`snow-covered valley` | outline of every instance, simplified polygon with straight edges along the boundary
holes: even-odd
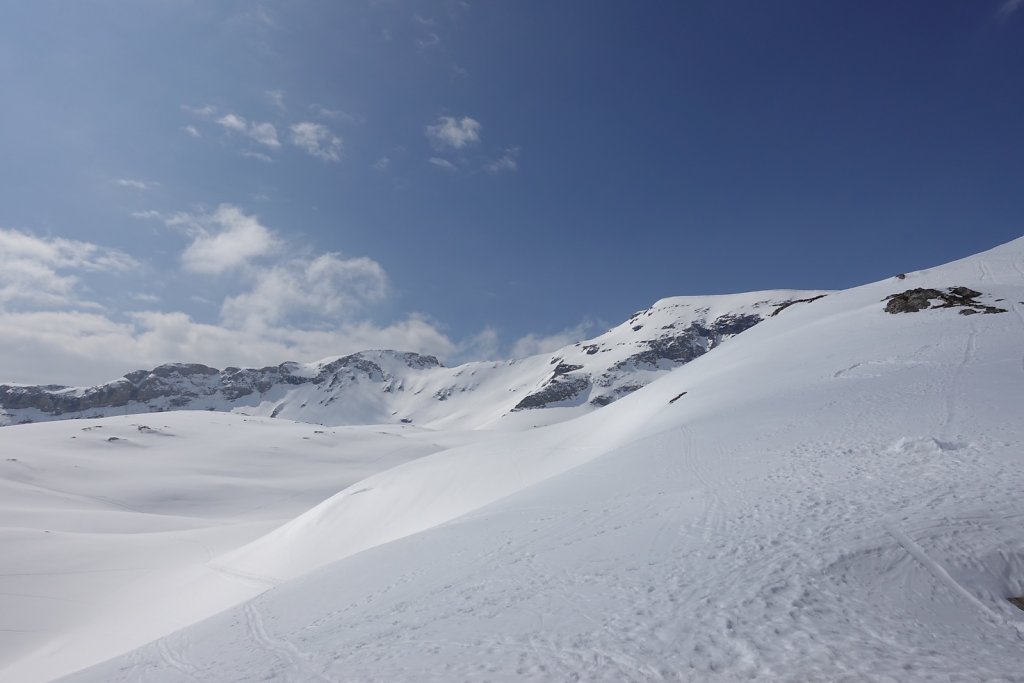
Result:
[[[150,412],[173,406],[130,399],[118,406],[56,412],[4,403],[9,422],[76,417],[0,428],[0,681],[132,681],[789,680],[1023,680],[1024,613],[1007,600],[1024,593],[1024,238],[961,261],[840,292],[777,292],[666,299],[595,340],[523,361],[448,367],[377,351],[365,375],[329,371],[321,382],[288,382],[225,400],[222,371],[210,392],[194,391],[188,411]],[[287,368],[289,377],[318,378],[330,361]],[[687,353],[675,332],[696,330]],[[757,312],[757,324],[729,326]]]

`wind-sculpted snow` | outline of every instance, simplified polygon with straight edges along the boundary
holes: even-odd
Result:
[[[258,369],[225,368],[221,370],[197,364],[170,363],[148,371],[138,370],[108,384],[89,388],[0,386],[0,424],[153,412],[178,409],[228,411],[249,415],[286,418],[329,425],[407,423],[446,428],[521,427],[527,419],[530,425],[564,420],[612,402],[628,392],[695,358],[759,322],[771,312],[799,300],[803,292],[776,291],[714,297],[678,297],[662,300],[597,338],[563,348],[552,354],[499,363],[470,363],[454,368],[444,367],[435,357],[394,351],[368,351],[309,364],[290,362]],[[558,408],[542,417],[518,418],[511,413],[537,408]]]
[[[584,680],[589,681],[931,681],[1020,680],[1024,614],[1007,599],[1024,593],[1024,420],[1024,239],[974,257],[785,308],[765,304],[762,322],[602,408],[542,428],[500,432],[409,431],[445,441],[446,448],[361,479],[267,532],[212,554],[205,567],[261,594],[210,618],[196,608],[195,624],[65,679],[77,683],[275,680],[318,681]],[[909,288],[941,290],[964,286],[1004,302],[1004,315],[960,315],[955,308],[935,308],[912,315],[890,315],[882,301]],[[523,371],[525,397],[549,379],[571,377],[588,369],[585,358],[615,357],[605,368],[644,350],[639,344],[608,347],[609,338],[569,348]],[[13,662],[0,676],[26,681],[71,643],[92,632],[91,652],[113,656],[124,641],[67,623],[54,642]],[[460,387],[483,381],[464,367],[443,404],[459,411]],[[695,312],[702,304],[669,299],[667,305],[690,305],[706,330],[730,309]],[[653,327],[657,312],[627,322],[625,329]],[[510,420],[577,407],[517,411]],[[132,593],[134,607],[145,606],[146,592]],[[177,615],[184,620],[190,601],[182,599]],[[246,599],[239,591],[219,604]],[[49,430],[56,424],[10,428]]]

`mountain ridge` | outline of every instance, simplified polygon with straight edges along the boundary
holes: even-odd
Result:
[[[573,415],[605,406],[649,383],[653,379],[708,352],[730,338],[793,305],[810,302],[828,294],[822,291],[769,290],[741,294],[662,298],[601,335],[566,346],[551,353],[504,361],[475,361],[448,368],[433,355],[383,349],[330,357],[311,363],[288,362],[260,368],[216,368],[199,363],[166,363],[149,370],[135,370],[112,382],[90,387],[0,384],[0,425],[174,410],[212,410],[292,419],[330,425],[409,422],[476,427],[490,425],[508,415],[541,409],[568,408]],[[463,394],[478,395],[480,387],[486,387],[489,399],[470,407]]]

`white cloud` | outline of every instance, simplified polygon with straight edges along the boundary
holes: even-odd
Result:
[[[549,353],[563,347],[589,337],[596,326],[595,322],[588,320],[584,320],[574,327],[565,329],[550,335],[539,335],[531,333],[520,338],[513,343],[511,353],[513,358],[522,358],[533,355]]]
[[[343,142],[341,138],[333,134],[327,127],[322,124],[311,122],[303,122],[291,125],[291,142],[311,155],[324,160],[335,162],[339,161]]]
[[[445,159],[437,157],[432,157],[428,159],[428,163],[448,171],[458,171],[457,167],[449,161]]]
[[[343,110],[337,109],[330,109],[318,104],[313,104],[308,108],[313,114],[319,117],[335,120],[348,124],[360,124],[365,123],[365,119],[361,117]]]
[[[163,215],[159,211],[153,210],[144,210],[140,211],[135,211],[130,214],[132,217],[144,220],[159,219],[163,219]]]
[[[391,160],[388,156],[381,156],[373,165],[373,169],[379,172],[383,172],[387,170],[390,166]]]
[[[275,126],[271,123],[249,122],[244,118],[234,113],[229,113],[216,120],[225,130],[247,136],[257,142],[271,148],[279,148],[280,144]]]
[[[268,98],[273,106],[283,112],[288,111],[284,101],[284,90],[277,90],[273,90],[265,91],[265,94]]]
[[[253,140],[269,147],[276,148],[280,146],[275,126],[270,123],[258,123],[252,122],[247,133]]]
[[[383,269],[377,262],[365,257],[347,259],[336,253],[327,253],[312,259],[296,259],[265,269],[261,269],[254,275],[252,288],[245,293],[226,299],[221,310],[223,320],[230,326],[241,328],[262,328],[298,318],[349,319],[369,305],[383,300],[388,294],[388,279]]]
[[[0,313],[0,382],[51,383],[86,385],[113,380],[127,372],[174,361],[199,362],[222,368],[230,365],[260,367],[288,360],[308,361],[375,348],[410,350],[446,357],[453,353],[457,346],[429,320],[416,314],[383,326],[364,321],[344,323],[321,329],[305,329],[289,326],[267,328],[256,334],[217,324],[199,323],[183,312],[136,312],[119,322],[102,313],[36,311],[27,313]]]
[[[459,362],[471,360],[491,360],[499,357],[500,351],[500,336],[496,329],[488,326],[476,334],[459,343],[457,356]]]
[[[230,113],[217,120],[217,123],[224,127],[225,129],[240,133],[245,134],[247,129],[247,123],[245,119],[233,113]]]
[[[119,186],[139,190],[147,190],[159,185],[160,184],[152,181],[146,181],[135,179],[127,179],[124,178],[120,179],[116,179],[112,182]]]
[[[244,150],[240,152],[241,156],[254,159],[268,163],[273,161],[272,157],[264,153],[252,150]]]
[[[222,204],[211,214],[198,214],[177,213],[166,220],[168,225],[184,228],[193,240],[183,253],[181,259],[184,268],[192,272],[216,275],[239,269],[254,259],[268,254],[279,246],[279,241],[270,229],[262,225],[255,216],[245,214],[241,209],[229,204]]]
[[[520,152],[520,148],[517,146],[506,148],[501,157],[486,164],[484,168],[491,173],[498,173],[504,171],[516,171],[518,168],[518,159]]]
[[[431,32],[424,37],[417,40],[417,45],[422,49],[433,47],[439,45],[441,41],[437,33]]]
[[[465,116],[460,119],[443,115],[435,124],[426,126],[426,134],[429,140],[438,148],[450,147],[456,149],[461,149],[480,140],[481,124],[473,118]]]
[[[1024,8],[1024,0],[1005,0],[1000,7],[998,11],[999,16],[1004,19],[1008,18],[1023,6]]]
[[[106,248],[92,243],[66,239],[38,237],[30,233],[17,230],[0,228],[0,307],[13,303],[51,306],[58,305],[97,306],[80,298],[78,292],[81,272],[120,273],[140,268],[142,264],[120,250]]]
[[[213,105],[206,105],[199,107],[191,106],[182,104],[181,107],[182,110],[199,117],[204,118],[211,118],[216,114],[217,110]]]
[[[200,132],[195,126],[190,124],[185,126],[183,130],[192,137],[196,137],[197,138],[201,136]]]

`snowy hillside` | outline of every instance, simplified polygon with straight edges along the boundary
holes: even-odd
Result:
[[[227,368],[219,370],[198,364],[179,363],[133,372],[114,382],[96,387],[18,386],[0,385],[0,424],[145,413],[180,409],[226,411],[247,415],[278,417],[326,425],[405,423],[448,428],[515,427],[551,423],[588,412],[621,398],[796,302],[810,301],[824,292],[772,291],[733,295],[665,298],[600,336],[550,353],[506,362],[476,362],[449,369],[432,356],[392,351],[368,351],[306,364],[292,362],[260,369]]]
[[[667,315],[701,315],[703,328],[765,298],[668,299],[599,339],[552,355],[509,365],[463,366],[460,377],[487,408],[483,413],[457,388],[443,401],[386,406],[417,413],[413,426],[328,428],[204,411],[13,426],[0,430],[2,500],[0,522],[8,553],[0,570],[2,680],[43,681],[68,673],[67,682],[568,680],[649,681],[1021,680],[1024,613],[1007,600],[1024,592],[1024,238],[962,261],[839,292],[771,315],[714,350],[655,377],[651,338],[629,348],[630,334],[672,323]],[[422,368],[401,395],[454,382],[458,369]],[[517,394],[486,402],[507,379],[486,381],[491,368],[522,373]],[[645,384],[596,411],[590,402],[645,373]],[[445,430],[445,408],[452,426],[501,424],[504,430]],[[531,429],[537,415],[550,413],[549,426]],[[544,411],[521,404],[540,393]]]

